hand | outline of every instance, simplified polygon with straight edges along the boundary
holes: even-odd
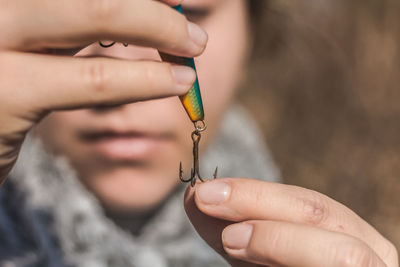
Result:
[[[252,179],[230,178],[224,178],[196,184],[195,188],[188,188],[185,195],[185,207],[187,215],[202,238],[233,266],[304,266],[308,267],[319,266],[361,266],[366,267],[379,266],[398,267],[398,256],[395,247],[372,227],[348,208],[326,196],[313,191],[294,186],[270,183]]]
[[[178,5],[182,0],[145,1],[141,0],[92,0],[88,1],[76,0],[20,0],[14,1],[0,0],[0,161],[0,185],[13,166],[26,133],[49,112],[56,110],[87,108],[99,105],[109,105],[122,104],[149,99],[185,94],[195,80],[195,73],[190,67],[172,66],[167,63],[144,61],[134,61],[106,58],[80,58],[71,56],[84,47],[99,40],[110,40],[155,48],[163,52],[180,56],[192,57],[203,53],[207,40],[207,35],[202,29],[186,20],[184,16],[166,5]]]

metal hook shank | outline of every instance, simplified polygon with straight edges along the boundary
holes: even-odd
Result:
[[[181,181],[187,183],[187,182],[191,182],[191,186],[193,187],[196,183],[197,177],[202,182],[204,182],[204,180],[200,174],[199,165],[199,143],[201,138],[201,134],[197,128],[192,134],[191,136],[193,141],[193,167],[191,170],[191,177],[188,179],[184,179],[183,176],[183,172],[182,163],[180,163],[179,176]],[[218,167],[215,170],[213,177],[215,179],[217,175]]]

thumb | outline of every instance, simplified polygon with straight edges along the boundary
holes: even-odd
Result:
[[[200,236],[203,240],[226,260],[231,266],[238,267],[247,267],[260,266],[254,264],[242,261],[235,259],[226,253],[223,247],[222,240],[222,233],[223,229],[234,222],[232,222],[223,220],[212,217],[201,212],[197,207],[195,203],[194,198],[195,188],[189,185],[185,193],[184,201],[184,205],[185,211],[190,221]]]

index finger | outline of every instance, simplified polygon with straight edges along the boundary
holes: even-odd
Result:
[[[264,220],[281,221],[311,225],[327,230],[344,233],[359,238],[365,242],[378,252],[381,256],[389,251],[392,251],[391,244],[372,227],[351,210],[338,202],[324,195],[314,191],[294,186],[266,182],[253,179],[237,178],[233,179],[229,178],[219,179],[196,185],[195,194],[195,201],[198,208],[207,215],[221,219],[236,222],[250,220]]]
[[[155,48],[163,52],[180,56],[192,57],[201,54],[205,47],[207,40],[207,34],[197,25],[187,21],[183,15],[164,3],[158,1],[140,0],[93,0],[89,1],[73,0],[61,0],[57,1],[45,0],[29,0],[21,6],[18,1],[7,3],[7,8],[0,10],[1,23],[0,30],[4,38],[0,38],[0,47],[12,50],[34,51],[44,48],[66,48],[77,47],[101,40],[110,40]],[[166,2],[174,4],[180,2],[176,0],[170,0]]]
[[[141,61],[134,61],[110,58],[94,58],[62,57],[13,52],[0,53],[0,62],[4,63],[7,67],[3,73],[5,77],[10,76],[15,79],[0,79],[0,85],[4,85],[0,91],[1,109],[17,110],[18,113],[39,115],[39,119],[47,111],[70,109],[87,108],[99,105],[109,105],[124,104],[133,102],[178,95],[182,95],[189,90],[195,79],[195,72],[189,67],[168,64],[163,62]]]

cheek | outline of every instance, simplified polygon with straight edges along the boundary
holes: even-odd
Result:
[[[47,149],[59,153],[61,152],[67,154],[73,148],[74,144],[73,140],[74,138],[74,131],[78,126],[81,121],[77,118],[82,118],[82,115],[84,115],[84,111],[69,111],[67,112],[54,112],[49,115],[42,120],[35,128],[35,132],[43,142]]]
[[[84,127],[87,120],[87,112],[83,110],[73,111],[53,112],[42,120],[35,128],[34,132],[42,141],[47,150],[57,154],[61,154],[65,155],[72,160],[75,159],[82,160],[83,154],[84,154],[80,145],[77,141],[76,129]]]
[[[197,63],[200,84],[204,102],[207,124],[212,124],[213,128],[217,128],[218,121],[221,117],[233,98],[238,82],[243,77],[243,62],[247,51],[248,45],[247,20],[243,3],[240,1],[233,1],[228,4],[229,6],[212,17],[202,25],[209,34],[209,42],[203,55],[198,58]]]

